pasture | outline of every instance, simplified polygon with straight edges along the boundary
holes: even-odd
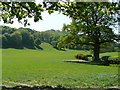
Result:
[[[39,50],[23,49],[2,49],[2,80],[3,86],[15,86],[21,84],[19,85],[38,86],[43,86],[41,85],[48,86],[59,86],[77,88],[101,88],[106,87],[117,86],[118,84],[118,67],[112,66],[93,65],[80,63],[76,63],[64,62],[64,60],[75,60],[75,54],[80,53],[90,53],[89,51],[77,50],[73,50],[59,51],[55,49],[53,49],[51,45],[45,43],[40,46],[44,49],[43,50]],[[103,53],[100,55],[117,55],[117,52],[112,52],[110,53]]]

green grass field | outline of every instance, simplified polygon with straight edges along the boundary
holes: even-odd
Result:
[[[77,53],[90,53],[89,51],[75,50],[59,51],[55,49],[54,49],[49,45],[44,43],[40,46],[44,49],[43,50],[39,50],[21,49],[3,49],[2,52],[2,76],[3,82],[2,80],[3,86],[15,86],[19,84],[20,82],[20,84],[36,86],[41,86],[43,85],[48,86],[46,85],[53,86],[59,86],[77,88],[99,88],[106,87],[117,86],[118,84],[118,67],[111,66],[93,65],[80,63],[76,63],[64,62],[64,60],[75,60],[74,55]],[[117,52],[112,52],[110,53],[104,53],[101,55],[117,55]]]

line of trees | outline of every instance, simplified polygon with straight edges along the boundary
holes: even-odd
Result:
[[[19,49],[23,48],[36,49],[40,49],[40,46],[39,45],[44,42],[51,44],[52,46],[56,48],[58,41],[59,38],[61,38],[59,37],[65,33],[66,32],[62,32],[58,30],[50,30],[42,32],[40,32],[33,30],[29,28],[18,28],[20,29],[13,28],[6,26],[0,26],[0,30],[1,30],[0,36],[2,39],[2,48],[19,48]]]
[[[2,26],[0,27],[2,31],[2,48],[25,48],[23,47],[34,49],[32,48],[36,48],[34,46],[38,44],[34,42],[36,41],[35,40],[33,35],[27,30],[18,29],[7,27],[9,26]]]
[[[12,48],[21,49],[25,48],[34,49],[41,49],[40,44],[45,42],[46,43],[47,43],[51,44],[54,48],[59,49],[60,49],[64,48],[64,46],[59,45],[61,41],[61,38],[64,39],[62,38],[66,39],[67,38],[63,36],[70,34],[69,33],[51,29],[52,30],[43,31],[41,32],[33,30],[29,28],[18,28],[20,29],[13,28],[6,26],[0,26],[0,37],[2,40],[2,48]],[[118,51],[118,48],[119,44],[115,42],[113,43],[106,43],[101,45],[100,53],[101,52],[111,52]],[[73,49],[80,50],[90,50],[90,45],[74,45],[68,44],[65,48]],[[64,45],[64,42],[62,42],[62,45]]]

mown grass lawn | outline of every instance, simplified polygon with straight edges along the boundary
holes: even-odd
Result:
[[[43,85],[48,86],[46,85],[53,86],[59,86],[77,88],[99,88],[104,87],[117,86],[118,84],[118,67],[109,66],[95,65],[86,64],[78,63],[74,63],[64,62],[64,60],[73,60],[75,59],[74,56],[76,53],[90,53],[87,51],[79,51],[75,50],[59,51],[57,50],[52,48],[50,45],[46,44],[42,44],[41,47],[43,47],[43,50],[38,50],[22,49],[24,50],[18,49],[3,49],[2,52],[3,52],[2,55],[3,59],[2,60],[2,73],[3,85],[10,86],[15,86],[17,82],[20,83],[24,83],[24,84],[40,86]],[[112,55],[116,55],[117,54],[116,52],[112,52],[112,54],[110,53],[106,54]],[[14,83],[9,83],[11,82],[16,82]],[[101,54],[104,55],[104,54],[105,53]]]

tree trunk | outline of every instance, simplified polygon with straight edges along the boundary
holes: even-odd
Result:
[[[100,50],[100,45],[99,44],[95,44],[94,47],[94,51],[93,49],[94,53],[94,58],[92,59],[96,62],[99,62],[100,60],[99,56]]]

